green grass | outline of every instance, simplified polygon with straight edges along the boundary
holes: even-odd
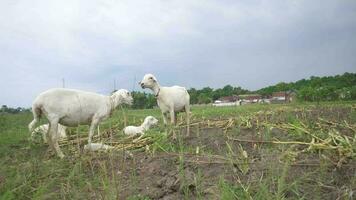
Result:
[[[298,178],[290,179],[289,174],[294,171],[291,165],[293,157],[304,155],[319,159],[324,156],[326,161],[333,160],[340,155],[334,150],[316,150],[289,155],[288,163],[284,157],[286,152],[299,152],[298,147],[291,150],[290,145],[256,144],[253,148],[250,144],[235,145],[231,142],[231,147],[224,156],[229,159],[227,171],[231,170],[235,167],[240,168],[231,180],[226,180],[223,176],[210,183],[208,177],[204,176],[203,168],[196,166],[194,179],[195,189],[192,191],[185,181],[185,170],[189,164],[184,156],[186,153],[195,154],[196,146],[186,146],[179,134],[178,141],[174,141],[167,135],[170,131],[162,123],[161,112],[157,109],[135,110],[125,109],[116,111],[111,118],[100,124],[101,131],[115,129],[115,139],[124,137],[120,131],[125,125],[139,125],[147,115],[151,115],[159,119],[160,124],[146,134],[154,140],[147,153],[151,155],[158,153],[176,153],[180,154],[177,164],[181,181],[180,191],[183,198],[188,199],[204,199],[207,182],[213,188],[217,188],[214,195],[222,199],[301,199],[314,198],[325,195],[325,191],[337,191],[345,197],[351,193],[356,179],[351,177],[343,187],[339,186],[341,181],[335,176],[331,177],[329,165],[322,165],[314,171],[310,170],[305,175]],[[23,113],[19,114],[0,114],[0,199],[117,199],[124,188],[128,179],[132,186],[132,194],[128,199],[149,199],[149,197],[140,194],[139,185],[141,178],[133,170],[127,178],[118,172],[118,166],[125,169],[125,161],[121,162],[120,157],[113,152],[107,153],[86,153],[80,152],[61,160],[54,156],[52,152],[48,151],[48,145],[37,142],[32,142],[28,140],[29,135],[27,125],[32,119],[32,113]],[[340,118],[340,125],[344,119],[351,125],[356,125],[355,102],[328,102],[317,104],[264,105],[249,105],[238,107],[224,107],[192,106],[192,123],[214,119],[234,118],[238,123],[226,132],[233,137],[241,137],[248,130],[254,133],[254,137],[269,141],[275,139],[278,135],[272,131],[274,125],[282,121],[299,127],[303,121],[313,131],[314,135],[324,139],[328,136],[325,131],[317,128],[317,116],[303,116],[308,114],[308,110],[319,110],[338,109],[351,110],[347,115]],[[276,154],[276,163],[263,166],[265,171],[254,174],[254,166],[248,163],[257,161],[258,156],[253,157],[249,152],[254,152],[270,154]],[[285,140],[310,142],[312,137],[299,130],[291,130],[281,138]],[[71,134],[87,135],[88,129],[85,125],[78,128],[69,129]],[[206,147],[200,146],[199,155],[212,157],[214,153]],[[190,128],[194,134],[203,134],[202,127],[195,126]],[[67,156],[71,152],[70,148],[65,146],[61,148]],[[262,124],[262,120],[269,112],[267,124]],[[256,117],[260,115],[260,126],[256,127]],[[247,151],[249,158],[243,158],[243,151]],[[353,163],[355,157],[351,156],[347,161]],[[350,147],[344,144],[344,148],[355,148],[355,143]],[[295,113],[297,109],[302,110],[300,115]],[[247,122],[252,123],[252,127],[245,126]],[[254,182],[246,177],[255,178]],[[356,134],[346,130],[347,134]],[[338,129],[342,134],[345,129]]]

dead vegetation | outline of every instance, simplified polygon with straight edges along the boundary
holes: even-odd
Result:
[[[127,138],[121,133],[121,129],[128,121],[132,121],[132,115],[125,116],[124,120],[118,121],[104,129],[100,137],[95,136],[92,141],[114,146],[114,150],[99,152],[86,152],[82,151],[87,139],[80,129],[73,130],[67,140],[60,142],[63,149],[73,156],[68,161],[69,166],[75,165],[79,162],[81,167],[77,171],[79,179],[89,181],[89,185],[85,184],[79,188],[86,188],[91,195],[83,197],[93,199],[211,199],[345,199],[354,197],[356,182],[356,140],[355,105],[348,106],[327,106],[323,107],[313,106],[298,107],[286,106],[221,117],[214,115],[202,116],[199,110],[193,110],[190,137],[184,135],[185,125],[182,119],[178,120],[178,125],[174,127],[157,127],[149,131],[142,139]],[[70,191],[75,189],[62,186],[67,191],[64,196],[69,199],[78,197]],[[171,139],[172,130],[181,133],[176,140]],[[43,162],[54,159],[47,156]],[[99,183],[91,179],[99,179]]]

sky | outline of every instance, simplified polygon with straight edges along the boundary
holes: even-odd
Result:
[[[0,105],[30,107],[35,97],[45,90],[56,87],[61,87],[64,78],[66,88],[72,88],[107,94],[114,89],[114,81],[117,88],[142,91],[137,84],[147,72],[155,74],[160,84],[165,86],[176,85],[199,88],[207,86],[218,88],[228,84],[254,90],[281,82],[289,82],[312,76],[320,76],[341,74],[345,72],[356,72],[356,1],[352,0],[247,0],[149,0],[50,0],[0,0]]]

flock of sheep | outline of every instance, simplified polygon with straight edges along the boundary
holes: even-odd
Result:
[[[129,91],[122,89],[115,92],[110,96],[107,96],[89,92],[71,89],[58,88],[48,90],[37,96],[32,105],[32,110],[34,119],[29,125],[29,129],[32,135],[36,132],[42,132],[43,138],[56,153],[61,158],[65,157],[58,144],[59,139],[66,137],[66,127],[75,127],[79,125],[90,125],[88,143],[84,148],[93,150],[100,149],[107,149],[111,147],[101,144],[92,143],[92,137],[95,130],[101,121],[108,118],[117,107],[122,104],[132,105],[133,99]],[[190,97],[186,89],[180,86],[164,87],[160,86],[155,76],[147,73],[139,83],[143,89],[147,88],[152,90],[157,100],[157,103],[162,113],[164,124],[168,124],[168,114],[172,124],[176,124],[176,118],[177,112],[185,111],[187,123],[187,135],[189,135],[190,103]],[[133,136],[141,135],[153,125],[157,124],[158,120],[151,116],[147,116],[141,126],[129,126],[124,128],[124,134]],[[34,129],[35,125],[43,115],[48,119],[49,123],[38,127]],[[176,137],[174,132],[173,137]]]

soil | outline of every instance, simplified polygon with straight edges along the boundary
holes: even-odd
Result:
[[[185,147],[195,149],[198,145],[201,151],[199,154],[157,153],[153,155],[145,152],[134,152],[133,156],[117,157],[115,163],[122,163],[114,166],[116,172],[122,177],[120,196],[120,200],[140,194],[141,197],[148,197],[152,199],[172,200],[177,199],[195,199],[199,197],[203,199],[220,199],[220,194],[218,183],[222,178],[226,181],[232,184],[236,184],[240,181],[243,183],[251,183],[258,182],[263,176],[272,175],[278,177],[282,172],[284,164],[283,159],[283,155],[287,148],[271,148],[271,146],[258,144],[244,143],[233,141],[229,141],[227,137],[230,133],[224,133],[223,129],[211,128],[206,129],[202,129],[198,132],[194,132],[188,137],[183,136],[183,143]],[[356,172],[356,163],[339,168],[332,166],[326,167],[325,175],[335,182],[327,183],[333,185],[330,187],[325,187],[321,193],[319,190],[322,199],[335,199],[339,194],[337,188],[342,187]],[[319,181],[324,181],[316,174],[320,167],[320,160],[318,155],[310,154],[298,155],[296,159],[317,164],[312,166],[304,165],[291,165],[288,172],[287,182],[297,181],[300,177],[314,179],[319,177]],[[223,155],[225,158],[229,150],[227,146],[227,141],[235,153],[238,151],[240,144],[247,153],[249,158],[249,171],[244,175],[237,164],[233,164],[227,160],[220,159]],[[253,130],[247,129],[241,129],[239,133],[240,138],[249,139],[256,139],[256,134]],[[306,197],[315,195],[315,190],[311,186],[317,183],[312,181],[299,189],[304,191]],[[276,136],[284,134],[279,130],[274,135]],[[290,198],[295,194],[288,194]],[[204,157],[201,152],[204,152]]]
[[[221,199],[219,186],[219,182],[223,179],[229,183],[236,185],[240,183],[256,185],[263,179],[268,183],[270,193],[276,191],[276,179],[281,176],[286,166],[288,170],[285,179],[286,183],[291,185],[299,181],[304,183],[298,185],[298,189],[293,194],[293,189],[287,190],[287,198],[296,198],[295,193],[303,194],[306,199],[312,199],[316,197],[323,199],[337,199],[346,187],[352,185],[352,178],[356,173],[356,162],[352,159],[346,164],[337,167],[333,161],[323,157],[322,153],[300,153],[296,155],[290,155],[290,150],[298,150],[301,146],[293,145],[278,145],[235,141],[230,138],[256,141],[264,139],[255,127],[249,128],[235,127],[227,132],[218,128],[191,128],[191,136],[186,136],[183,129],[180,135],[181,139],[173,141],[177,146],[180,142],[187,149],[195,150],[195,153],[167,153],[161,152],[152,154],[144,152],[133,152],[133,156],[120,156],[114,157],[114,165],[112,170],[117,172],[117,176],[121,177],[120,182],[121,186],[119,193],[120,199],[126,199],[133,196],[147,197],[151,199],[167,200],[184,199]],[[346,120],[350,110],[322,110],[318,112],[310,111],[297,111],[292,115],[298,118],[305,118],[316,119],[321,117],[327,120],[335,121]],[[288,134],[282,130],[273,128],[270,133],[271,139],[288,140]],[[244,174],[241,168],[241,160],[238,155],[242,149],[248,154],[247,164],[249,169]],[[274,122],[285,121],[288,116],[284,116],[282,111],[275,116],[269,116],[269,120]],[[285,164],[290,156],[288,166]],[[264,177],[273,177],[268,180]],[[348,188],[352,191],[356,188]],[[230,155],[232,159],[227,159]]]

